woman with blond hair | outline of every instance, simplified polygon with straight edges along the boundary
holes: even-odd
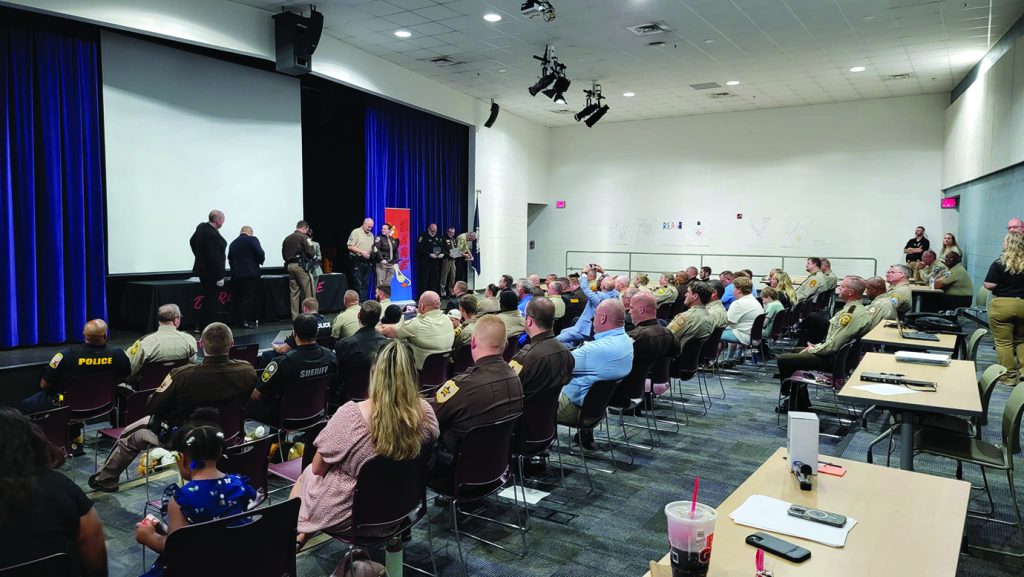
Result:
[[[423,444],[433,442],[439,435],[438,422],[431,406],[420,397],[413,352],[408,344],[392,340],[383,345],[377,353],[370,372],[369,399],[358,402],[349,402],[339,408],[314,442],[317,452],[292,489],[291,496],[302,499],[298,520],[298,543],[300,547],[308,535],[317,531],[332,533],[345,531],[350,525],[354,492],[359,471],[366,462],[378,455],[397,460],[418,458]]]
[[[790,308],[793,304],[797,302],[797,296],[790,277],[786,272],[776,269],[769,279],[769,283],[772,288],[775,288],[778,295],[778,300],[782,303],[785,308]]]
[[[963,260],[963,253],[957,242],[955,235],[951,233],[946,233],[943,237],[942,245],[938,256],[940,260],[944,261],[947,254],[954,252],[961,255],[961,260]]]
[[[1002,255],[992,263],[984,280],[984,286],[991,291],[993,296],[988,309],[990,327],[995,345],[998,363],[1008,369],[999,382],[1015,385],[1019,378],[1019,362],[1024,361],[1024,235],[1017,233],[1008,233],[1004,239]]]

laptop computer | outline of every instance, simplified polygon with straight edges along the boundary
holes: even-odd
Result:
[[[905,331],[902,322],[896,322],[899,334],[904,339],[919,340],[937,342],[941,339],[936,335],[929,333],[918,331]]]

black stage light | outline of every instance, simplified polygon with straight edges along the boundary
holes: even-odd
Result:
[[[544,73],[535,84],[528,89],[531,96],[535,96],[538,93],[546,88],[556,81],[556,77],[554,73]]]
[[[575,120],[579,122],[590,115],[597,111],[601,106],[597,104],[591,103],[579,112],[574,115]]]
[[[549,89],[544,91],[544,95],[554,99],[557,101],[559,96],[564,102],[564,98],[563,94],[569,89],[571,82],[568,78],[563,75],[558,75],[554,81],[554,85]]]
[[[585,120],[585,124],[589,127],[591,127],[595,124],[607,113],[609,109],[609,105],[603,105],[595,112],[591,116]]]

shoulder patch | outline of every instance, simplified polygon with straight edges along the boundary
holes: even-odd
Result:
[[[162,382],[161,385],[157,388],[155,392],[162,392],[166,390],[172,383],[172,377],[169,373]]]
[[[49,363],[49,365],[52,369],[56,369],[60,363],[63,358],[63,353],[59,352],[54,355]]]
[[[844,327],[848,325],[851,321],[853,317],[848,313],[843,313],[839,319],[839,324]]]
[[[893,306],[898,307],[901,301],[898,297],[894,296],[890,300],[893,305]]]
[[[869,306],[867,309],[867,310],[870,314],[874,314],[875,313],[877,309],[873,306]]]
[[[127,350],[129,356],[135,356],[139,351],[141,347],[141,340],[136,340],[132,346]]]
[[[436,401],[443,404],[452,398],[460,389],[454,380],[448,380],[436,391]]]
[[[510,369],[511,367],[517,376],[520,374],[523,369],[523,365],[517,360],[514,359],[509,362]]]
[[[812,288],[815,288],[817,284],[817,280],[812,278],[809,282],[809,286]]]
[[[943,276],[946,278],[947,278],[951,276],[951,272],[947,270],[944,274]]]
[[[276,361],[272,361],[271,363],[267,365],[262,373],[261,378],[262,382],[266,383],[271,379],[278,369]]]

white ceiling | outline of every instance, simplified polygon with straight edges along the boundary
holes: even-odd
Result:
[[[558,17],[551,22],[523,17],[519,12],[520,0],[322,0],[316,5],[326,18],[323,33],[480,99],[494,98],[506,110],[545,126],[575,124],[571,115],[553,111],[584,108],[583,89],[598,79],[611,109],[601,123],[695,114],[824,103],[949,91],[1024,12],[1024,0],[551,0]],[[543,53],[545,45],[551,43],[573,82],[566,105],[557,105],[542,95],[531,97],[526,90],[539,75],[540,63],[531,57]],[[232,0],[276,13],[282,6],[307,8],[308,2],[261,0]],[[653,36],[636,37],[625,27],[650,22],[663,23],[671,32]],[[697,91],[689,85],[717,81],[723,88]],[[441,66],[427,60],[443,55],[461,64]],[[490,11],[503,15],[501,22],[489,23],[481,17]],[[412,32],[410,39],[399,39],[392,33],[400,28]],[[711,99],[709,93],[727,91],[735,96]],[[886,80],[885,76],[909,73],[910,79]],[[864,72],[849,72],[854,65],[867,67]],[[667,43],[660,48],[647,45],[653,40]],[[622,96],[627,90],[637,94],[632,99]],[[738,86],[725,86],[729,80],[741,81]]]

